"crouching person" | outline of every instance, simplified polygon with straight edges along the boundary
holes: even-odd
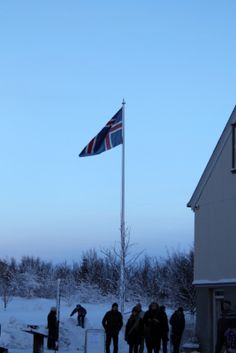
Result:
[[[80,327],[84,328],[84,325],[85,317],[87,313],[86,309],[82,306],[78,304],[77,304],[75,308],[71,313],[70,316],[73,316],[76,312],[77,314],[77,322],[78,320],[77,326],[82,326]]]
[[[106,353],[110,353],[110,348],[111,342],[113,339],[113,353],[118,353],[118,339],[119,333],[123,325],[123,322],[122,315],[118,310],[118,304],[115,302],[112,306],[111,310],[106,313],[103,318],[102,323],[106,333]]]

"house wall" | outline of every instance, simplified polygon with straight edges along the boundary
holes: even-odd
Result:
[[[196,288],[197,300],[197,307],[196,330],[197,338],[198,336],[200,342],[201,348],[201,352],[208,353],[213,353],[212,348],[213,339],[212,336],[213,332],[212,331],[212,302],[211,297],[212,299],[211,291],[207,288]]]
[[[236,271],[235,273],[236,263],[235,251],[236,245],[236,174],[231,174],[231,161],[232,155],[231,134],[226,143],[220,156],[217,161],[210,177],[199,200],[199,208],[195,212],[195,253],[194,276],[194,281],[219,281],[236,279]]]
[[[223,299],[231,300],[232,304],[232,309],[236,312],[236,258],[235,254],[236,244],[236,174],[231,173],[232,163],[232,140],[231,123],[236,123],[236,111],[235,109],[220,139],[196,190],[189,204],[194,209],[195,215],[195,232],[194,283],[196,284],[197,298],[197,309],[196,332],[200,340],[201,347],[201,351],[205,353],[213,353],[215,349],[215,345],[217,336],[217,323],[221,313],[221,305]]]

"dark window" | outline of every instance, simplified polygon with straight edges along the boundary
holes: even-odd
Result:
[[[236,173],[236,124],[232,124],[232,172]]]

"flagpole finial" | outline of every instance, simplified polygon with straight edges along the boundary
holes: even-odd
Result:
[[[125,105],[126,103],[123,97],[122,105]]]

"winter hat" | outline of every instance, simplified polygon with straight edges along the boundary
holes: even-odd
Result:
[[[113,307],[117,307],[118,309],[118,304],[117,303],[113,303],[112,305],[112,309]]]
[[[57,310],[55,306],[52,306],[51,309],[51,311],[55,311],[56,313]]]

